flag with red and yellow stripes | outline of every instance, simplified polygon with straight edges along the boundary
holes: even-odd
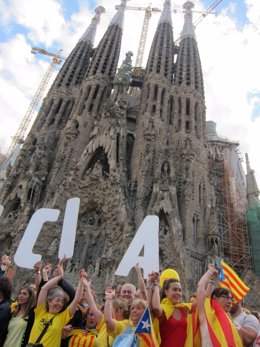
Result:
[[[209,298],[206,298],[204,305],[204,309],[205,313],[207,326],[211,343],[213,347],[242,347],[243,345],[241,339],[237,330],[235,326],[229,317],[224,310],[217,301]]]
[[[220,279],[219,286],[221,287],[228,288],[232,294],[233,298],[237,302],[241,301],[247,294],[250,289],[239,277],[233,269],[223,261],[221,262],[220,273]]]

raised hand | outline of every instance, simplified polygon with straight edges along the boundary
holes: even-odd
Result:
[[[112,287],[108,287],[107,289],[106,287],[105,294],[105,299],[107,300],[111,300],[115,298],[115,291]]]
[[[40,260],[38,263],[37,261],[34,265],[34,269],[36,273],[40,272],[42,270],[43,264]]]

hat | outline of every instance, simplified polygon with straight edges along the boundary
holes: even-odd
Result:
[[[180,278],[178,273],[173,269],[166,269],[161,273],[160,278],[160,287],[162,288],[165,281],[169,279],[177,279],[175,280],[180,281]]]

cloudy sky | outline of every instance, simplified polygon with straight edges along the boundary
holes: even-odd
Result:
[[[214,120],[217,124],[217,129],[220,136],[240,143],[240,151],[243,158],[245,153],[249,154],[251,166],[255,170],[257,179],[260,185],[260,162],[258,153],[260,140],[260,0],[223,0],[214,8],[215,14],[211,14],[204,18],[196,28],[196,33],[203,69],[205,86],[207,113],[207,120]],[[0,152],[5,153],[10,144],[51,61],[51,58],[40,54],[31,54],[31,47],[43,48],[55,54],[61,49],[64,56],[68,56],[71,51],[89,24],[94,14],[94,8],[99,5],[103,5],[107,12],[102,15],[101,22],[98,28],[96,39],[96,45],[104,33],[115,11],[114,7],[121,1],[118,0],[0,0]],[[128,10],[126,14],[121,59],[123,59],[127,51],[133,51],[135,60],[144,15],[144,11]],[[178,38],[183,25],[182,0],[175,0],[172,4],[174,11],[173,15],[174,37]],[[144,65],[155,29],[160,15],[154,12],[150,22],[144,60]],[[195,7],[194,20],[201,16],[199,11],[204,11],[217,0],[193,0]],[[162,8],[164,0],[149,1],[131,0],[128,5],[146,8],[151,2],[152,7]],[[57,65],[57,69],[52,76],[52,80],[59,69]]]

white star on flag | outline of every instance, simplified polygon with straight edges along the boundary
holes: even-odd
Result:
[[[143,326],[142,329],[145,329],[149,331],[150,326],[148,318],[146,321],[142,321]]]

